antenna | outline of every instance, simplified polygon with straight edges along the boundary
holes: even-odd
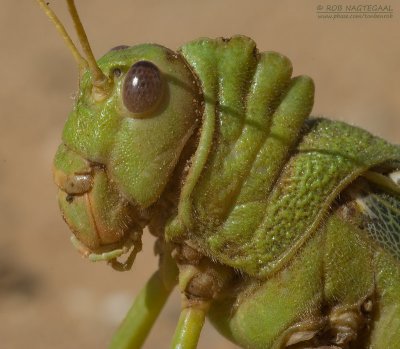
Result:
[[[102,71],[98,65],[92,51],[85,31],[77,11],[74,0],[67,0],[67,5],[77,33],[80,44],[85,55],[86,59],[82,57],[75,45],[72,41],[65,28],[61,22],[52,10],[44,0],[37,0],[37,1],[44,11],[47,16],[49,17],[64,40],[72,53],[80,68],[81,72],[86,68],[90,70],[92,79],[93,89],[93,96],[97,101],[104,99],[108,94],[110,83],[109,79]]]
[[[71,52],[81,71],[88,67],[88,63],[82,56],[73,42],[62,23],[53,11],[44,0],[36,0],[45,13],[48,18],[50,19],[65,42],[68,48]]]
[[[108,88],[109,84],[107,76],[103,73],[97,64],[96,60],[91,49],[87,36],[80,19],[76,8],[74,0],[67,0],[68,7],[77,32],[78,38],[81,44],[84,53],[85,53],[90,70],[92,74],[92,81],[94,86],[105,92]]]

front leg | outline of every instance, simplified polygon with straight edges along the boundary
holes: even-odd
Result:
[[[160,271],[156,271],[149,280],[136,298],[132,306],[129,310],[124,320],[114,335],[110,344],[109,349],[140,349],[163,307],[172,289],[166,287],[160,275]]]
[[[153,326],[159,314],[163,308],[171,292],[175,287],[177,279],[177,270],[175,261],[171,257],[171,246],[161,239],[157,239],[155,250],[160,255],[159,268],[147,282],[135,299],[124,320],[114,335],[110,344],[109,349],[140,349]]]
[[[171,349],[196,349],[197,345],[207,312],[213,300],[217,296],[233,275],[231,268],[215,263],[210,260],[191,247],[186,243],[177,246],[173,252],[173,257],[176,259],[179,270],[179,285],[182,297],[182,308],[178,324],[172,342]]]

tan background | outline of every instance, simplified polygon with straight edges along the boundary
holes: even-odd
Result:
[[[72,58],[50,24],[33,1],[2,1],[0,13],[1,58],[0,71],[0,282],[0,347],[5,349],[24,348],[104,348],[135,294],[156,265],[150,238],[146,238],[144,250],[131,272],[118,274],[103,264],[93,264],[80,258],[68,242],[69,231],[60,217],[55,199],[56,190],[51,177],[51,163],[67,113],[71,107],[71,97],[76,87],[77,72]],[[115,45],[155,42],[174,49],[185,42],[201,36],[218,37],[241,33],[254,38],[260,50],[275,50],[287,55],[293,62],[295,74],[308,74],[315,79],[317,90],[313,114],[344,120],[363,127],[394,142],[400,143],[400,75],[400,5],[388,0],[394,10],[394,19],[344,20],[318,19],[315,13],[318,1],[242,1],[212,0],[128,1],[82,0],[77,3],[97,58]],[[170,301],[145,347],[150,348],[167,348],[180,310],[176,293]],[[207,326],[201,338],[199,348],[235,348]],[[59,16],[71,28],[63,1],[51,1]]]

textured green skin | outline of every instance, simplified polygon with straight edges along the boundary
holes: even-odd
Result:
[[[228,294],[215,302],[209,314],[211,320],[221,333],[245,348],[282,348],[279,344],[282,336],[288,328],[296,323],[322,317],[322,309],[327,307],[352,305],[371,295],[375,288],[375,296],[379,303],[374,305],[379,308],[380,316],[374,321],[369,349],[396,349],[400,340],[400,271],[397,260],[394,260],[390,254],[382,250],[366,237],[365,233],[336,215],[332,215],[327,222],[303,247],[296,258],[272,278],[260,284],[254,281],[238,293]]]
[[[399,264],[354,226],[330,212],[330,207],[341,191],[367,169],[383,164],[396,169],[400,161],[400,149],[362,130],[342,123],[325,120],[306,120],[312,108],[314,87],[309,77],[290,78],[292,70],[290,62],[278,53],[257,53],[253,40],[243,37],[234,37],[230,41],[201,39],[183,46],[179,56],[157,45],[144,45],[109,53],[99,60],[100,67],[108,77],[115,66],[125,73],[134,62],[144,59],[154,62],[167,78],[168,93],[154,114],[134,116],[125,109],[121,100],[122,78],[114,80],[112,95],[100,104],[92,99],[89,72],[84,75],[75,107],[66,124],[63,135],[67,153],[59,152],[55,160],[55,168],[68,174],[83,166],[79,157],[104,165],[107,171],[98,179],[104,186],[98,197],[99,219],[107,220],[107,212],[122,203],[117,196],[142,210],[157,204],[170,183],[176,185],[171,177],[185,143],[201,121],[198,142],[179,193],[179,201],[166,226],[165,237],[174,242],[189,240],[213,260],[240,270],[242,274],[250,276],[238,289],[224,294],[212,306],[210,315],[217,328],[229,338],[247,348],[268,348],[276,346],[285,330],[296,323],[318,315],[322,304],[354,304],[370,294],[375,277],[381,315],[372,333],[373,348],[394,348],[391,343],[400,343],[399,314]],[[65,205],[65,193],[61,193],[61,208],[71,221],[82,224],[82,229],[93,235],[85,205],[79,206],[79,201]],[[105,224],[112,228],[131,216],[129,210],[115,221]],[[198,91],[197,80],[200,84],[202,95]],[[104,194],[111,188],[110,196]]]
[[[258,277],[267,277],[290,259],[302,244],[315,230],[331,204],[343,188],[369,168],[400,159],[400,148],[373,136],[367,132],[343,123],[322,120],[313,123],[308,131],[304,131],[304,123],[312,108],[314,90],[312,80],[306,77],[298,77],[290,80],[291,66],[287,59],[276,53],[254,54],[255,42],[243,37],[234,37],[228,42],[206,39],[187,44],[182,49],[182,53],[199,77],[206,101],[204,123],[210,122],[209,130],[217,141],[208,143],[208,156],[200,176],[192,178],[190,173],[182,191],[179,215],[167,230],[167,236],[174,240],[180,235],[193,239],[204,253],[221,262]],[[191,191],[185,191],[185,187],[191,186]]]

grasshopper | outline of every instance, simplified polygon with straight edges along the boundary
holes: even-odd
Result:
[[[308,76],[292,77],[292,66],[287,58],[275,52],[259,52],[253,40],[243,36],[214,39],[203,38],[185,44],[176,52],[155,44],[115,47],[96,62],[73,0],[67,2],[85,57],[79,52],[55,14],[43,0],[37,0],[65,40],[80,68],[79,91],[54,160],[54,179],[59,189],[58,198],[62,214],[73,233],[72,242],[81,253],[92,261],[106,261],[117,270],[129,270],[142,246],[141,237],[145,226],[157,238],[156,249],[160,259],[159,268],[143,288],[111,342],[110,348],[140,348],[172,290],[177,284],[182,300],[182,308],[171,348],[196,348],[206,315],[222,335],[244,348],[355,348],[394,349],[400,346],[400,148],[356,127],[326,119],[309,117],[313,105],[314,83]]]

